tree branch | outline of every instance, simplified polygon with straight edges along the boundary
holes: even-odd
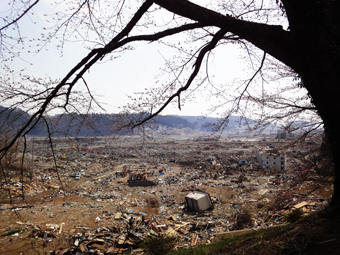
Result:
[[[6,25],[0,28],[0,32],[5,29],[17,22],[31,10],[39,1],[40,0],[37,0],[32,4],[25,10],[24,11],[21,15],[12,21],[10,22]]]
[[[223,37],[227,31],[223,29],[222,29],[216,33],[210,43],[209,43],[200,51],[196,61],[194,65],[194,69],[187,82],[186,85],[178,89],[176,93],[172,94],[166,101],[157,111],[133,126],[133,128],[142,125],[163,111],[171,102],[175,97],[180,98],[181,93],[189,88],[194,79],[197,75],[200,69],[203,59],[206,54],[207,53],[213,49],[214,49],[219,40],[223,38]]]
[[[297,52],[295,52],[295,45],[293,42],[292,34],[290,32],[283,30],[281,26],[271,25],[241,20],[227,15],[223,15],[217,12],[208,9],[185,0],[154,0],[155,3],[173,13],[211,26],[216,26],[227,30],[230,32],[235,34],[248,41],[269,54],[286,64],[296,71],[300,68],[296,60]]]

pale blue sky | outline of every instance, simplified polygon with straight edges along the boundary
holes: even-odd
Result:
[[[116,54],[120,56],[112,61],[106,60],[93,66],[86,75],[86,80],[94,94],[99,95],[98,99],[102,102],[105,109],[110,113],[119,111],[118,107],[125,105],[128,101],[128,95],[142,91],[146,88],[152,88],[156,86],[156,76],[161,74],[160,68],[164,67],[165,59],[172,59],[173,50],[164,47],[156,43],[149,44],[143,43],[139,43],[134,51],[127,51],[121,54]],[[88,53],[88,50],[84,49],[81,42],[70,43],[66,43],[62,55],[55,47],[55,41],[45,46],[43,51],[38,54],[33,54],[34,50],[24,45],[21,55],[21,59],[17,58],[11,65],[12,68],[17,70],[26,69],[21,73],[27,75],[41,77],[48,76],[55,79],[61,78]],[[250,69],[241,58],[239,49],[234,45],[229,45],[219,47],[210,58],[211,62],[209,69],[210,76],[212,83],[218,87],[224,85],[230,84],[235,80],[245,80],[251,77],[254,71]],[[49,0],[41,0],[34,10],[34,15],[32,14],[20,22],[20,29],[23,37],[38,37],[44,30],[41,28],[51,26],[44,21],[43,12],[47,10],[48,14],[54,11],[50,9]],[[212,105],[221,103],[213,97],[209,97],[209,91],[211,88],[205,87],[197,93],[195,102],[187,102],[180,112],[176,107],[171,107],[162,114],[197,115],[205,114]],[[0,5],[0,10],[4,10],[9,7],[3,4],[8,1],[2,1]],[[165,79],[171,79],[171,74]],[[202,94],[208,95],[206,99]],[[227,93],[235,92],[232,90]],[[202,69],[206,69],[203,65]]]

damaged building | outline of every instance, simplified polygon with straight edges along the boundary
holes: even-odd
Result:
[[[265,150],[261,151],[256,151],[256,158],[261,169],[274,169],[278,171],[278,172],[282,172],[286,171],[286,154],[287,153],[276,150]]]

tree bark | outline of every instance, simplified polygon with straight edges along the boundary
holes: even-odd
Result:
[[[334,206],[340,206],[340,133],[338,127],[339,118],[340,114],[340,89],[338,79],[331,74],[324,76],[325,72],[322,72],[322,74],[316,75],[306,75],[302,76],[303,81],[305,86],[310,94],[321,118],[322,118],[324,124],[325,132],[328,138],[331,148],[334,165],[334,188],[331,205]],[[329,67],[329,64],[325,63],[323,65]],[[318,63],[315,64],[319,66],[319,69],[322,69]]]
[[[337,1],[324,1],[310,0],[306,1],[282,0],[286,10],[290,26],[290,31],[295,39],[294,43],[301,60],[300,66],[294,70],[301,76],[303,82],[303,86],[307,89],[312,101],[324,123],[325,132],[331,145],[332,154],[335,168],[334,171],[334,189],[331,206],[340,206],[340,135],[338,129],[338,118],[340,115],[340,84],[339,80],[340,68],[340,34],[339,27],[340,19],[337,10],[339,10],[339,3],[334,3]]]

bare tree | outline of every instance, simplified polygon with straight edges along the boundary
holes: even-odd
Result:
[[[288,114],[282,114],[281,118],[300,113],[299,109],[309,110],[318,114],[322,120],[330,143],[336,171],[332,204],[338,206],[340,199],[340,156],[340,138],[335,118],[340,108],[338,79],[340,54],[339,49],[340,37],[338,9],[339,3],[331,0],[319,1],[314,0],[304,1],[286,0],[250,1],[215,1],[200,5],[184,0],[155,0],[137,1],[129,3],[125,1],[105,2],[85,0],[79,2],[65,1],[70,6],[64,13],[58,13],[54,30],[44,35],[43,40],[39,40],[39,50],[56,37],[60,41],[59,48],[63,49],[67,41],[74,39],[86,41],[86,45],[91,51],[61,79],[33,94],[27,95],[20,90],[17,94],[20,98],[19,103],[29,105],[33,111],[30,118],[15,135],[9,145],[1,150],[3,152],[13,145],[16,139],[26,134],[53,107],[63,108],[67,111],[77,85],[82,83],[93,103],[94,98],[90,92],[86,79],[86,74],[96,64],[106,59],[114,59],[120,52],[130,50],[137,45],[144,42],[153,43],[158,42],[176,49],[180,57],[175,63],[168,61],[168,70],[173,76],[170,82],[164,82],[162,86],[155,90],[151,90],[146,93],[147,97],[138,98],[133,105],[136,110],[147,109],[147,116],[131,123],[133,127],[140,125],[162,112],[165,108],[174,102],[181,108],[186,93],[192,93],[200,88],[205,88],[206,84],[214,85],[211,81],[209,62],[214,53],[219,54],[224,45],[237,44],[239,49],[244,49],[252,72],[247,80],[238,84],[237,95],[234,100],[226,98],[226,102],[230,102],[232,111],[240,111],[254,102],[260,107],[267,105],[276,108],[276,112],[281,113],[284,109],[288,109]],[[266,68],[271,73],[275,71],[275,65],[268,65],[268,58],[275,63],[282,63],[296,74],[299,86],[304,88],[308,94],[307,101],[305,95],[301,98],[306,104],[302,106],[291,100],[267,94],[265,88],[256,80],[259,76],[264,82]],[[8,49],[9,42],[14,39],[7,36],[9,26],[20,27],[18,22],[34,8],[37,2],[22,2],[24,8],[2,27],[2,52]],[[24,40],[18,31],[19,45]],[[13,50],[9,50],[10,56],[17,57]],[[12,83],[6,88],[19,88]],[[265,116],[266,110],[260,113]],[[184,40],[177,35],[183,35]],[[228,95],[223,92],[223,98]],[[231,84],[223,84],[227,87]]]

